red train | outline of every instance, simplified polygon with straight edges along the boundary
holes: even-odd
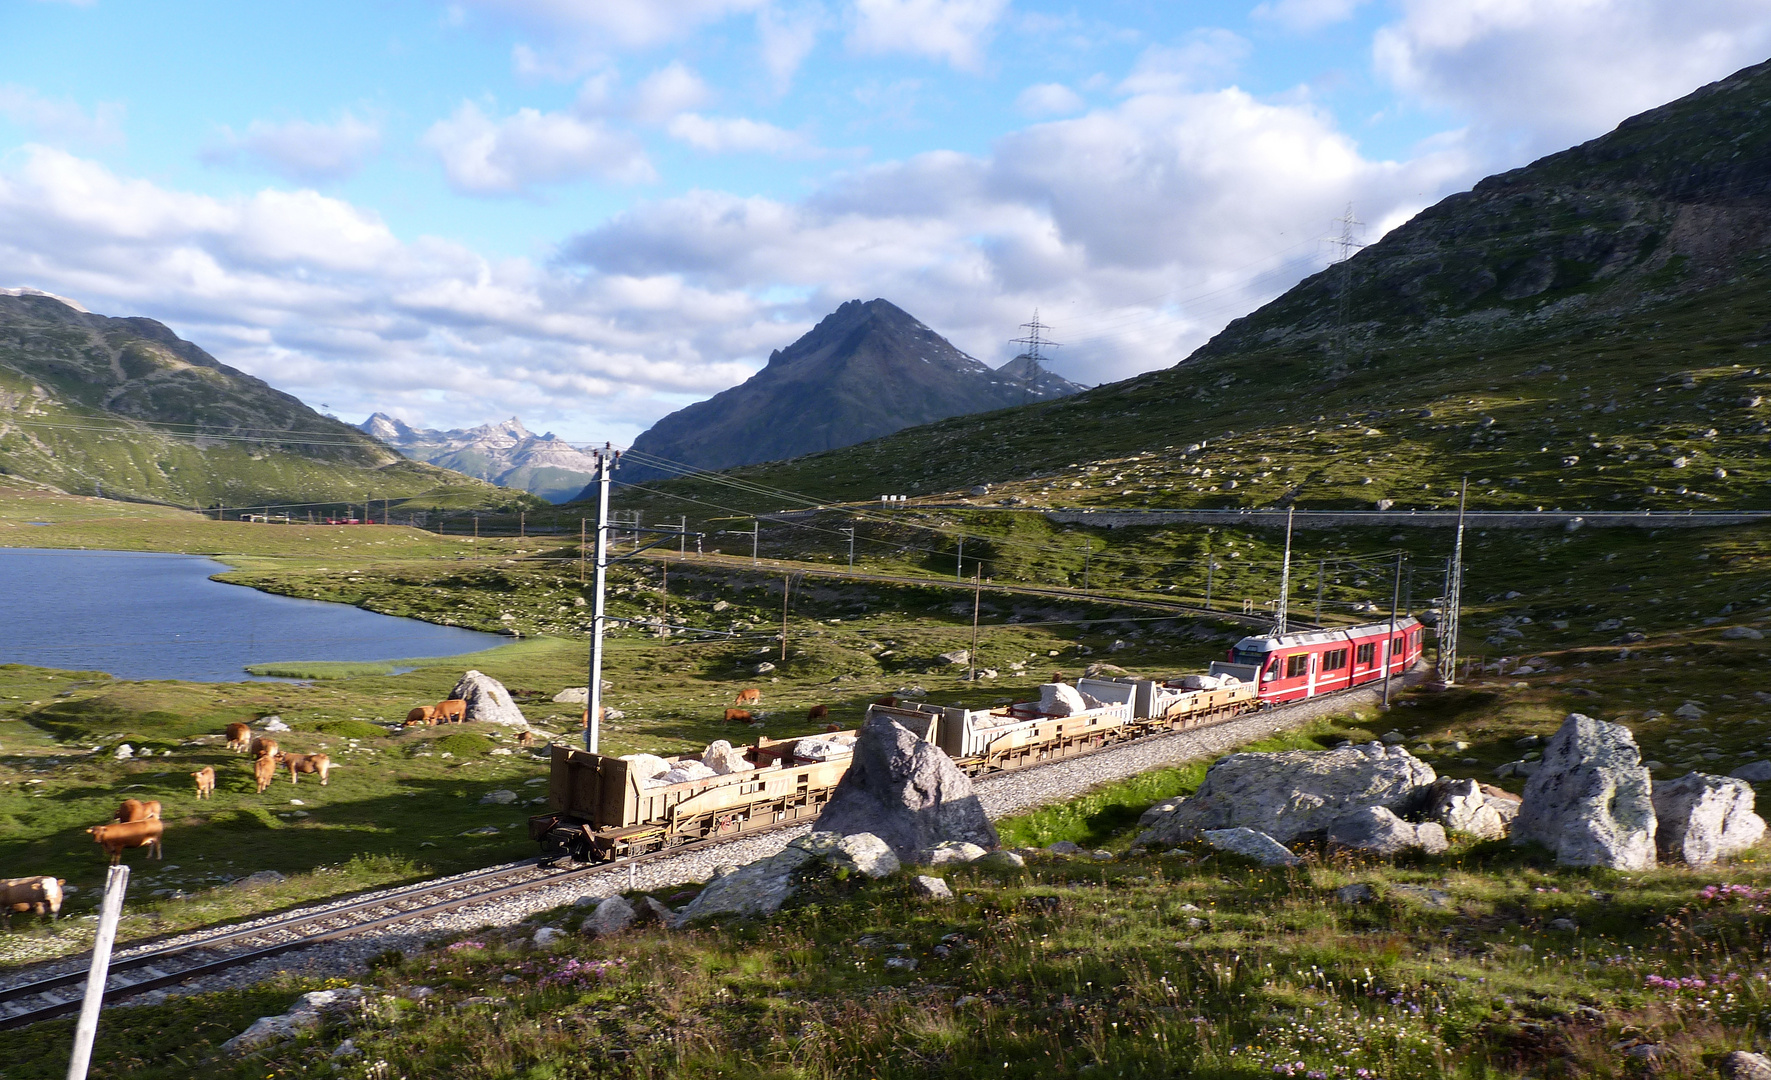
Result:
[[[1416,664],[1422,655],[1424,628],[1413,617],[1400,617],[1395,622],[1393,639],[1389,621],[1336,629],[1244,638],[1230,650],[1227,661],[1213,662],[1210,672],[1215,675],[1233,675],[1242,680],[1255,682],[1260,700],[1275,703],[1291,702],[1383,679],[1387,663],[1390,674],[1398,679]]]

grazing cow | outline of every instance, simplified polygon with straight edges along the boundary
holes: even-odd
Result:
[[[740,706],[748,704],[760,704],[761,690],[755,687],[740,689],[733,704]]]
[[[211,796],[215,786],[215,772],[213,766],[205,766],[191,774],[196,783],[196,798],[201,799],[207,799]]]
[[[158,800],[137,800],[132,798],[123,800],[114,816],[114,821],[122,823],[161,818],[162,806]]]
[[[729,723],[737,722],[748,723],[753,720],[753,715],[749,710],[734,708],[725,709],[724,722]]]
[[[228,749],[233,751],[240,752],[247,750],[251,734],[249,725],[242,723],[228,723],[225,729]]]
[[[1066,675],[1061,671],[1054,671],[1052,675],[1051,682],[1058,684],[1062,684],[1066,682]]]
[[[842,730],[841,724],[834,722],[826,724],[825,731],[828,732],[837,732]]]
[[[437,720],[437,710],[435,706],[421,706],[410,710],[405,722],[407,726],[434,726]]]
[[[458,723],[466,721],[466,702],[461,699],[448,699],[438,703],[433,708],[435,718],[438,723],[448,722],[453,723]]]
[[[293,754],[285,752],[279,754],[275,760],[281,765],[289,769],[292,784],[298,783],[297,773],[313,773],[319,775],[321,786],[326,786],[328,771],[331,766],[329,756],[323,753],[307,754]]]
[[[874,700],[873,704],[885,707],[896,707],[897,703],[897,699],[891,695],[886,695]]]
[[[64,880],[45,875],[40,876],[0,879],[0,921],[10,930],[10,915],[16,912],[50,916],[52,920],[58,916],[62,901]]]
[[[526,748],[532,748],[539,745],[543,745],[544,741],[541,737],[531,730],[523,730],[517,737],[517,742],[519,746]]]
[[[249,751],[250,756],[255,759],[267,757],[275,757],[279,750],[279,744],[273,739],[262,737],[256,737],[252,741]]]
[[[824,704],[816,704],[808,711],[807,722],[813,722],[827,719],[829,714],[828,706]]]
[[[257,792],[261,794],[267,790],[274,778],[278,764],[278,754],[254,759],[252,767],[257,787]]]
[[[112,866],[120,862],[123,849],[135,847],[150,847],[150,858],[163,859],[162,847],[163,823],[159,818],[125,823],[93,826],[87,830],[111,857]]]

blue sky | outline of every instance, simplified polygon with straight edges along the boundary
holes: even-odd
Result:
[[[1017,0],[363,0],[346,4],[0,0],[0,285],[50,290],[102,313],[159,317],[221,358],[354,422],[377,408],[424,426],[464,426],[512,414],[576,440],[625,442],[663,413],[740,381],[842,300],[884,295],[993,365],[1036,307],[1065,344],[1053,366],[1078,381],[1101,382],[1176,363],[1220,328],[1328,261],[1330,221],[1351,203],[1369,240],[1477,178],[1582,140],[1771,53],[1771,4],[1761,0],[1307,0],[1051,3]]]

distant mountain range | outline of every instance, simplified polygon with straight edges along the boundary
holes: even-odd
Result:
[[[524,490],[553,502],[569,501],[593,479],[595,466],[591,456],[550,433],[538,436],[528,431],[517,417],[468,429],[436,430],[414,428],[395,418],[377,411],[357,428],[396,449],[408,457],[509,488]]]
[[[100,495],[194,507],[351,503],[372,499],[410,500],[408,506],[483,506],[508,501],[506,494],[451,472],[407,460],[346,424],[316,412],[263,381],[229,367],[151,318],[111,318],[87,311],[72,301],[28,288],[0,289],[0,472],[79,495]]]
[[[744,383],[664,417],[633,442],[633,457],[622,463],[622,478],[630,482],[668,474],[643,460],[647,455],[711,471],[849,446],[920,424],[1073,395],[1085,388],[1048,371],[1025,354],[995,370],[958,349],[933,330],[885,299],[847,301],[800,339],[772,354],[766,367]]]

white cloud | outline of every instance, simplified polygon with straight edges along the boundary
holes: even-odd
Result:
[[[460,192],[477,195],[509,195],[529,193],[538,185],[589,177],[624,183],[650,181],[656,175],[638,139],[595,118],[526,108],[500,120],[489,119],[474,103],[464,102],[451,117],[434,124],[424,136],[424,144],[439,156],[450,184]]]
[[[982,65],[981,47],[1008,5],[1008,0],[854,0],[855,24],[848,38],[850,46],[861,52],[882,53],[902,52],[944,61],[957,69],[976,70]]]
[[[121,143],[124,137],[121,126],[125,110],[121,103],[100,103],[89,113],[71,100],[46,98],[30,88],[12,84],[0,84],[0,116],[31,131],[40,139],[61,143],[108,145]]]
[[[683,113],[673,118],[665,128],[671,136],[700,150],[711,153],[756,152],[781,155],[803,153],[809,149],[806,141],[801,135],[767,123],[744,118],[706,117],[696,113]]]
[[[1251,49],[1247,40],[1228,30],[1213,28],[1194,30],[1180,43],[1173,45],[1154,45],[1145,49],[1118,88],[1124,93],[1176,93],[1224,83],[1232,77]]]
[[[637,85],[629,106],[629,113],[637,120],[656,123],[705,103],[710,96],[707,86],[699,76],[680,62],[671,63],[647,76]]]
[[[736,14],[758,10],[767,0],[466,0],[466,5],[530,28],[565,34],[584,44],[604,43],[627,48],[650,46],[682,38],[703,26]]]
[[[254,120],[240,136],[224,127],[221,144],[203,151],[202,158],[217,163],[248,157],[293,180],[308,182],[341,179],[354,174],[381,149],[380,127],[346,112],[333,124],[297,120],[281,123]]]
[[[821,4],[812,3],[790,8],[772,3],[758,12],[757,22],[762,64],[769,74],[776,94],[785,93],[799,67],[815,46],[818,33],[825,24],[826,16]]]
[[[1271,0],[1258,4],[1251,12],[1251,17],[1257,20],[1273,22],[1293,31],[1306,32],[1350,19],[1367,0]]]
[[[1401,17],[1378,31],[1374,41],[1374,63],[1399,89],[1423,103],[1454,110],[1472,119],[1475,137],[1511,163],[1602,134],[1626,117],[1682,96],[1701,85],[1763,60],[1771,48],[1771,9],[1761,0],[1690,0],[1672,5],[1638,0],[1403,0]]]
[[[1085,107],[1085,102],[1075,91],[1060,83],[1044,83],[1027,87],[1016,97],[1015,108],[1024,115],[1039,118],[1069,115],[1082,111]]]

